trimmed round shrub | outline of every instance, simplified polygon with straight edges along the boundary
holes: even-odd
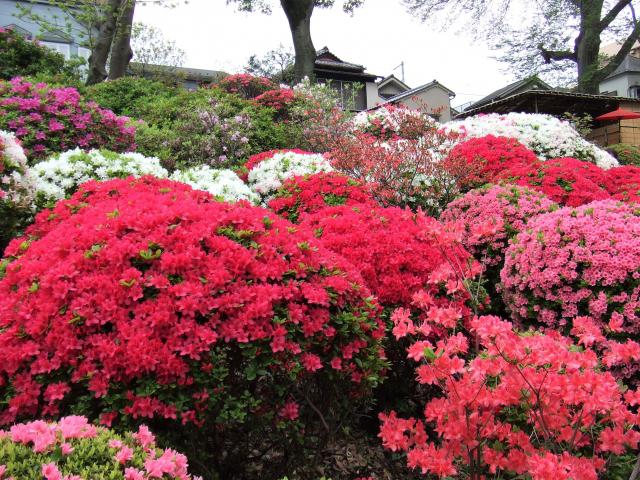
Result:
[[[271,199],[276,191],[280,188],[285,180],[297,176],[334,171],[328,160],[322,154],[303,153],[299,153],[295,151],[285,151],[283,152],[276,152],[272,155],[262,159],[250,169],[247,178],[248,185],[265,200]]]
[[[248,100],[253,99],[264,93],[278,88],[277,84],[265,77],[254,76],[250,74],[242,73],[227,76],[212,86],[232,94],[237,94],[242,98]]]
[[[546,194],[549,198],[563,206],[579,206],[595,201],[611,198],[606,189],[607,182],[606,171],[593,164],[573,158],[568,157],[550,160],[536,165],[517,164],[498,175],[498,179],[528,187]]]
[[[630,165],[613,168],[606,172],[606,188],[610,195],[615,199],[627,202],[640,202],[640,166]]]
[[[287,179],[282,186],[276,193],[273,199],[269,201],[268,207],[277,214],[293,222],[297,222],[300,215],[304,213],[315,213],[327,207],[343,205],[365,204],[378,205],[369,194],[368,189],[358,181],[338,173],[320,173],[304,176]]]
[[[527,222],[537,215],[555,210],[559,206],[543,194],[524,187],[508,185],[489,185],[469,192],[462,197],[450,203],[439,219],[444,222],[455,222],[458,228],[462,228],[461,243],[482,264],[486,267],[485,276],[491,286],[499,282],[499,272],[504,262],[504,254],[512,238],[525,229]]]
[[[445,166],[456,173],[461,165],[468,173],[458,180],[459,187],[464,190],[480,186],[494,181],[501,172],[516,166],[527,166],[533,168],[539,167],[540,161],[534,153],[514,138],[498,137],[491,135],[468,139],[454,147],[445,161]]]
[[[259,197],[240,179],[236,173],[228,169],[214,169],[206,165],[202,165],[184,170],[176,171],[171,175],[171,179],[180,182],[185,183],[198,190],[202,190],[208,192],[220,201],[234,202],[245,200],[255,204],[259,203]]]
[[[169,86],[162,82],[144,78],[127,76],[118,79],[105,81],[86,87],[85,96],[94,101],[104,108],[111,110],[116,114],[136,118],[144,118],[150,104],[170,99],[178,95],[179,91],[175,88]]]
[[[618,143],[620,144],[607,145],[606,150],[616,158],[621,165],[640,165],[640,149],[638,146],[630,144]]]
[[[0,130],[0,253],[23,222],[31,213],[31,206],[35,196],[35,184],[27,166],[27,159],[23,150],[12,133]]]
[[[130,432],[119,435],[105,428],[91,425],[85,416],[67,416],[52,424],[41,420],[12,425],[8,431],[0,431],[0,478],[27,480],[76,480],[106,478],[116,480],[139,480],[150,478],[189,480],[193,478],[188,472],[187,457],[171,449],[162,450],[155,446],[155,437],[146,426],[141,426],[136,433]]]
[[[30,171],[36,180],[37,194],[37,202],[39,207],[51,207],[57,201],[73,194],[81,184],[91,179],[98,180],[106,180],[115,178],[138,177],[146,175],[151,175],[161,178],[168,177],[168,172],[160,164],[159,158],[147,157],[138,153],[117,153],[106,150],[96,150],[84,151],[77,148],[62,153],[35,165]]]
[[[571,328],[573,320],[579,317],[588,317],[602,324],[610,324],[614,330],[636,335],[640,332],[640,318],[638,314],[640,307],[640,212],[632,206],[610,200],[593,203],[576,208],[565,208],[535,217],[528,222],[527,228],[516,237],[505,253],[505,264],[501,274],[504,301],[516,319],[522,322],[566,330]]]
[[[357,267],[368,286],[384,307],[409,306],[415,293],[423,291],[435,296],[446,292],[446,282],[457,278],[458,273],[451,265],[466,267],[469,254],[461,248],[456,249],[435,240],[435,236],[441,229],[441,225],[435,219],[395,207],[385,208],[369,204],[328,207],[311,214],[303,214],[300,218],[300,225],[313,231],[325,247],[339,254]],[[448,298],[447,302],[454,303],[454,298]]]
[[[128,117],[119,117],[109,110],[103,109],[94,103],[84,101],[75,88],[51,88],[44,84],[33,84],[17,77],[9,82],[0,82],[0,129],[7,129],[15,133],[31,162],[46,158],[53,154],[78,147],[86,149],[103,148],[118,152],[135,150],[135,127],[130,125]]]
[[[383,363],[379,340],[385,331],[361,277],[343,260],[318,245],[311,235],[261,208],[213,201],[209,195],[168,180],[145,177],[85,183],[71,199],[59,202],[54,210],[41,212],[25,237],[11,243],[2,267],[0,318],[0,425],[39,415],[50,417],[73,411],[110,423],[134,423],[142,419],[226,428],[244,424],[247,429],[271,428],[279,418],[295,419],[312,432],[319,408],[327,419],[344,413],[355,401],[343,406],[350,394],[366,393],[378,380]],[[280,411],[300,400],[299,409]],[[184,435],[196,434],[198,429],[187,428]],[[319,384],[332,384],[331,393]]]

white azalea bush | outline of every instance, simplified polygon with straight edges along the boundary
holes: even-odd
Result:
[[[263,160],[251,169],[248,175],[248,182],[253,191],[260,195],[263,201],[267,201],[272,198],[274,193],[281,187],[285,180],[297,176],[301,176],[323,172],[332,172],[333,168],[328,160],[322,154],[305,154],[293,152],[283,152],[279,153],[274,153],[272,157]]]
[[[27,159],[23,150],[16,139],[13,133],[0,130],[0,254],[6,242],[12,237],[31,214],[32,206],[35,194],[35,185],[27,165]]]
[[[550,115],[542,114],[512,113],[504,114],[491,113],[478,115],[447,123],[444,127],[450,131],[466,135],[466,137],[482,137],[490,135],[514,138],[536,153],[541,160],[564,157],[571,157],[594,163],[604,169],[608,169],[619,165],[616,159],[604,150],[582,138],[569,122],[561,120]]]
[[[177,171],[171,176],[171,179],[177,181],[188,184],[195,189],[208,192],[220,200],[228,202],[236,202],[241,200],[245,200],[255,204],[259,203],[260,197],[255,193],[240,179],[236,173],[228,169],[214,169],[207,165],[202,165],[185,170]]]
[[[370,134],[381,140],[388,140],[393,138],[416,139],[441,128],[440,124],[430,116],[418,110],[390,105],[380,107],[373,110],[360,112],[351,120],[351,128],[353,132]]]
[[[117,153],[106,150],[96,150],[84,151],[78,148],[61,153],[35,165],[32,169],[32,173],[36,180],[37,194],[36,204],[41,208],[51,206],[56,202],[73,194],[81,184],[89,180],[106,180],[116,178],[124,178],[130,176],[138,177],[148,175],[164,178],[168,176],[167,170],[162,167],[158,158],[154,157],[147,157],[138,153]]]

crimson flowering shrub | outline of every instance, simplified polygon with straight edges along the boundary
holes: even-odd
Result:
[[[340,174],[332,172],[330,173],[320,173],[304,176],[297,176],[285,181],[281,188],[277,191],[273,199],[269,201],[268,207],[277,214],[295,223],[302,213],[315,213],[329,206],[350,205],[358,204],[365,205],[377,205],[368,192],[367,188],[358,181]]]
[[[607,183],[605,170],[591,163],[573,158],[567,157],[545,161],[535,166],[522,164],[515,165],[499,174],[497,178],[540,191],[559,204],[574,207],[598,200],[603,200],[611,197],[604,187]]]
[[[425,215],[394,207],[385,208],[369,204],[329,207],[300,217],[300,226],[313,230],[323,246],[337,253],[357,267],[367,285],[385,307],[404,306],[410,305],[414,293],[421,291],[435,297],[445,294],[458,280],[454,267],[467,268],[472,257],[463,249],[447,245],[443,239],[437,241],[435,236],[442,228],[438,221]],[[442,301],[463,307],[465,299],[453,296]],[[443,250],[449,250],[450,258],[444,255]]]
[[[262,209],[243,203],[229,204],[212,201],[207,194],[168,180],[144,177],[83,184],[75,195],[40,215],[25,236],[9,245],[2,269],[0,319],[0,425],[37,415],[49,417],[72,411],[100,418],[105,424],[135,422],[143,418],[229,428],[250,421],[246,429],[273,428],[277,423],[299,422],[312,432],[317,409],[341,412],[330,402],[368,390],[377,380],[383,363],[379,340],[385,334],[369,292],[358,274],[344,261],[316,244],[312,236]],[[335,397],[316,385],[331,381]],[[188,428],[184,435],[196,434],[198,429]]]
[[[276,84],[267,78],[242,73],[244,74],[238,74],[230,75],[212,85],[228,93],[236,94],[247,100],[253,99],[268,91],[271,91],[278,88]]]
[[[29,159],[33,162],[47,157],[54,153],[79,147],[84,149],[103,148],[116,152],[135,151],[135,127],[130,125],[128,117],[119,117],[109,110],[103,109],[93,102],[85,102],[75,88],[50,88],[45,83],[33,84],[18,77],[8,82],[0,81],[0,129],[11,130],[20,141]]]
[[[436,214],[458,194],[455,178],[445,169],[442,160],[447,154],[448,150],[453,144],[451,135],[438,130],[432,130],[430,136],[424,136],[417,140],[400,140],[381,143],[373,136],[366,134],[356,134],[337,140],[335,148],[327,155],[335,169],[353,178],[369,183],[372,194],[379,202],[385,205],[409,206],[413,208],[421,207],[432,213]]]
[[[541,162],[535,154],[516,139],[489,135],[483,137],[471,138],[455,146],[445,161],[446,168],[455,172],[459,170],[462,164],[469,172],[465,177],[459,177],[458,185],[463,191],[493,182],[502,171],[518,166],[523,166],[533,168],[539,168]]]
[[[610,373],[602,370],[595,352],[579,348],[568,339],[554,332],[544,335],[537,333],[517,333],[511,324],[496,317],[476,317],[470,324],[470,333],[477,338],[478,355],[470,359],[465,358],[471,346],[454,321],[443,321],[442,316],[428,306],[421,309],[427,321],[417,326],[401,311],[396,316],[396,325],[401,327],[400,335],[412,334],[418,339],[408,350],[408,357],[418,363],[416,371],[418,382],[438,389],[441,395],[428,401],[424,410],[424,419],[400,419],[394,411],[379,415],[382,423],[379,435],[387,449],[407,453],[407,466],[441,478],[467,478],[475,480],[497,476],[507,478],[525,477],[534,480],[565,479],[597,480],[608,468],[617,468],[617,457],[638,448],[640,417],[632,409],[640,403],[640,391],[625,391]],[[444,329],[450,334],[433,338],[432,331]],[[632,468],[627,465],[627,471],[615,478],[627,478]]]
[[[528,222],[527,228],[514,239],[505,254],[505,264],[501,274],[504,301],[518,321],[567,330],[578,317],[589,317],[599,325],[608,325],[611,331],[634,335],[640,333],[640,274],[638,270],[640,263],[640,213],[632,206],[606,199],[573,209],[568,207],[535,217]]]
[[[627,202],[640,202],[640,167],[633,165],[628,165],[610,169],[606,171],[606,188],[609,193],[615,199]]]
[[[543,194],[520,186],[506,184],[504,185],[489,185],[472,190],[449,204],[439,219],[449,223],[449,228],[460,231],[460,240],[463,245],[484,268],[482,278],[491,299],[491,306],[494,312],[502,307],[496,294],[496,287],[500,280],[500,271],[504,263],[504,255],[511,239],[525,229],[528,221],[537,215],[555,210],[559,207]]]
[[[41,420],[13,425],[8,431],[0,431],[0,478],[26,480],[79,480],[93,478],[104,478],[130,480],[142,480],[148,478],[187,480],[201,478],[189,476],[187,457],[171,449],[162,450],[155,446],[155,437],[146,426],[141,426],[137,432],[129,432],[119,435],[107,429],[91,425],[85,416],[67,416],[54,423],[48,423]]]
[[[279,119],[284,119],[288,118],[290,108],[296,100],[296,96],[293,90],[289,88],[278,88],[280,89],[269,90],[257,96],[254,100],[258,105],[265,107],[274,109]]]

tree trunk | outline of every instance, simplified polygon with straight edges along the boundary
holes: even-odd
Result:
[[[88,76],[85,84],[90,85],[102,82],[107,76],[106,65],[111,48],[117,23],[118,13],[123,0],[109,0],[105,8],[104,15],[98,28],[99,30],[96,41],[93,47],[88,61],[89,65]]]
[[[600,17],[602,12],[603,0],[585,0],[582,5],[580,15],[580,31],[575,43],[575,51],[578,73],[578,91],[583,93],[598,94],[600,79],[598,73],[600,68],[599,61],[599,57],[601,38]]]
[[[133,56],[133,52],[131,48],[131,37],[132,27],[136,3],[136,0],[123,0],[118,21],[118,25],[111,52],[111,56],[109,72],[109,79],[112,80],[125,76],[130,61]]]
[[[287,17],[292,35],[295,53],[294,73],[296,81],[300,81],[305,77],[313,78],[316,51],[312,41],[310,29],[310,22],[314,7],[314,0],[279,0]]]

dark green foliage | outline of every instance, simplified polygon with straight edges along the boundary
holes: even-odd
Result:
[[[640,149],[638,146],[629,144],[620,143],[607,146],[606,150],[618,159],[619,163],[623,165],[633,165],[640,166]]]
[[[35,41],[28,40],[24,38],[10,29],[4,29],[0,28],[0,79],[8,80],[16,76],[26,76],[40,74],[56,74],[63,73],[66,69],[65,60],[64,56],[44,46],[40,45]]]

